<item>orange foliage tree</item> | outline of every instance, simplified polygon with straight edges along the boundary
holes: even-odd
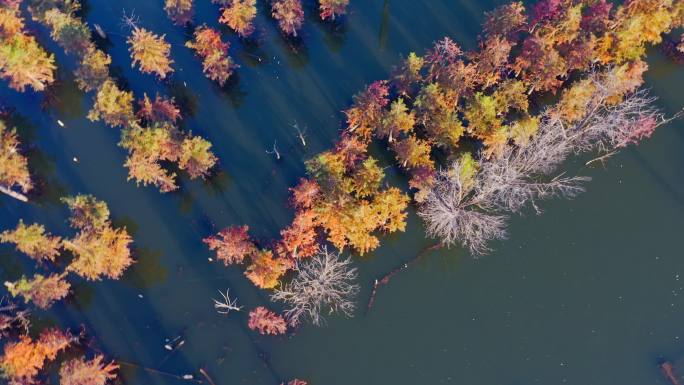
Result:
[[[144,99],[140,102],[139,121],[135,121],[123,130],[120,146],[129,151],[129,155],[125,165],[129,170],[129,178],[145,185],[152,184],[160,188],[163,193],[176,190],[175,175],[163,168],[161,162],[177,162],[179,167],[187,172],[191,178],[205,178],[218,161],[211,151],[211,143],[200,137],[187,133],[181,133],[175,125],[175,121],[180,117],[180,112],[171,99],[162,98],[158,96],[153,102],[145,95]]]
[[[127,40],[132,59],[132,66],[139,65],[141,73],[154,73],[161,79],[165,78],[168,73],[173,72],[171,65],[174,61],[169,58],[171,46],[165,40],[165,35],[157,35],[143,28],[133,26],[133,30],[131,35]]]
[[[28,336],[24,335],[17,341],[7,343],[4,348],[4,352],[0,360],[0,368],[4,377],[8,379],[11,385],[30,385],[36,383],[36,378],[46,362],[54,360],[59,352],[65,349],[75,341],[75,338],[67,332],[63,332],[57,329],[46,329],[39,335],[38,339],[34,340]]]
[[[203,64],[203,71],[208,78],[217,82],[223,86],[235,69],[239,67],[228,54],[229,44],[222,41],[221,37],[219,32],[206,26],[201,26],[195,30],[193,40],[186,43],[186,46],[194,50],[198,56],[202,58]]]
[[[26,226],[21,219],[16,227],[13,231],[7,230],[0,234],[0,242],[12,243],[16,245],[16,249],[38,262],[49,261],[54,261],[56,257],[60,254],[61,244],[61,238],[57,236],[53,236],[45,231],[44,225],[34,224]]]
[[[218,21],[227,25],[236,32],[239,36],[244,38],[250,36],[254,31],[254,26],[253,22],[257,12],[256,5],[256,0],[231,0],[221,8],[221,15]]]
[[[125,228],[113,228],[109,218],[109,211],[105,203],[89,195],[79,195],[62,199],[69,207],[72,213],[70,220],[73,228],[80,230],[74,239],[64,240],[64,247],[76,256],[67,269],[89,280],[100,280],[103,276],[115,279],[120,278],[123,273],[133,262],[129,246],[132,240]]]
[[[35,38],[25,32],[23,20],[20,15],[19,2],[1,2],[0,7],[0,79],[8,79],[10,87],[21,92],[25,91],[26,87],[30,87],[37,91],[41,91],[54,81],[54,71],[56,67],[54,63],[54,55],[47,53],[37,42]]]
[[[108,381],[117,378],[115,372],[119,367],[116,363],[112,362],[108,363],[103,362],[104,358],[102,355],[98,355],[89,361],[83,356],[63,363],[59,372],[60,376],[60,385],[105,385]]]

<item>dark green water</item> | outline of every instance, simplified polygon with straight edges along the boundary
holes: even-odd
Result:
[[[61,70],[55,105],[42,111],[43,95],[19,94],[0,86],[0,103],[16,110],[23,141],[31,147],[32,168],[45,184],[40,200],[29,205],[0,197],[0,230],[14,226],[19,219],[41,222],[57,234],[69,234],[66,211],[56,200],[61,194],[90,193],[108,202],[116,224],[125,224],[134,235],[136,263],[120,282],[76,283],[74,295],[48,312],[36,312],[36,327],[52,324],[75,328],[82,324],[96,341],[93,345],[113,358],[178,374],[194,373],[203,366],[218,384],[276,384],[296,376],[316,385],[359,384],[536,384],[627,385],[664,384],[656,364],[662,357],[676,359],[684,355],[684,263],[682,248],[684,217],[684,128],[681,121],[662,128],[652,139],[611,159],[605,167],[582,168],[583,161],[570,165],[595,178],[587,192],[573,201],[545,203],[546,214],[513,219],[509,241],[496,245],[497,252],[476,261],[460,248],[433,253],[382,287],[370,315],[359,309],[354,319],[333,318],[322,328],[303,327],[290,337],[262,337],[246,329],[246,314],[217,315],[210,300],[228,287],[246,308],[267,304],[267,294],[251,286],[240,270],[210,263],[202,238],[229,224],[248,224],[256,238],[267,241],[291,220],[292,212],[286,207],[287,191],[304,173],[303,160],[329,147],[340,130],[341,110],[349,105],[352,95],[373,80],[384,78],[402,54],[423,49],[447,34],[467,48],[473,48],[483,13],[496,5],[496,1],[410,0],[352,0],[351,13],[337,29],[308,18],[302,46],[293,51],[279,36],[272,20],[265,17],[265,2],[259,1],[258,44],[245,46],[224,29],[233,44],[230,51],[240,65],[237,84],[222,90],[203,77],[199,61],[183,46],[187,32],[169,23],[158,0],[126,1],[89,0],[84,13],[88,22],[101,24],[113,42],[108,48],[117,73],[127,80],[136,95],[161,93],[175,96],[186,108],[185,128],[211,140],[222,170],[209,184],[181,179],[181,191],[166,195],[126,182],[125,152],[116,146],[120,132],[84,119],[92,98],[77,91],[70,74],[75,64],[50,42],[45,30],[35,27],[41,42],[56,53]],[[169,81],[160,82],[131,68],[124,36],[118,22],[123,9],[136,11],[142,26],[164,34],[172,44],[176,71]],[[431,241],[424,239],[422,223],[412,213],[406,233],[386,238],[380,250],[357,261],[362,287],[358,305],[364,309],[373,279],[411,259]],[[683,106],[684,71],[652,51],[647,83],[670,114]],[[0,280],[15,279],[34,267],[4,244],[0,249]],[[183,382],[122,366],[123,383],[133,385],[177,384]],[[216,25],[217,9],[207,1],[197,0],[197,22]],[[168,358],[165,340],[184,332],[185,346]],[[307,129],[307,148],[302,148],[290,125],[296,122]],[[265,152],[276,140],[284,158],[279,162]],[[406,180],[389,167],[389,182],[404,185]]]

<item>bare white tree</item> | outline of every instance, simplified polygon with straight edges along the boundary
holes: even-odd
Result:
[[[352,262],[350,258],[343,258],[338,254],[329,252],[326,248],[322,248],[316,255],[298,264],[295,269],[297,273],[292,281],[275,290],[270,300],[284,302],[287,308],[284,312],[285,317],[292,326],[297,325],[304,319],[309,319],[313,324],[318,326],[325,321],[322,313],[327,312],[328,314],[339,313],[351,318],[355,308],[354,297],[358,294],[359,286],[354,283],[357,278],[357,269],[351,267]]]
[[[229,289],[227,289],[225,293],[224,293],[219,290],[219,292],[223,299],[218,300],[213,298],[215,308],[219,314],[228,314],[232,311],[241,311],[242,307],[237,305],[237,298],[231,299],[229,295]]]
[[[639,90],[625,97],[623,101],[615,105],[606,102],[615,93],[609,70],[604,73],[594,73],[589,77],[596,87],[596,91],[584,106],[587,112],[582,120],[567,127],[552,107],[542,113],[538,131],[525,146],[508,146],[497,156],[490,159],[479,158],[479,170],[472,180],[462,180],[464,163],[457,161],[438,174],[436,183],[418,212],[426,223],[428,235],[441,239],[445,245],[460,243],[467,247],[476,255],[489,252],[488,241],[506,238],[507,213],[518,213],[529,204],[540,214],[536,201],[557,196],[571,199],[583,191],[583,186],[590,178],[578,176],[551,175],[570,155],[593,151],[609,156],[620,149],[650,136],[657,127],[678,116],[668,119],[654,106],[655,98],[650,96],[647,91]]]

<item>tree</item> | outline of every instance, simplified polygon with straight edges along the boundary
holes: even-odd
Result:
[[[122,132],[122,139],[119,145],[130,152],[125,165],[129,170],[129,180],[134,179],[136,183],[145,185],[152,184],[159,187],[162,192],[168,192],[176,189],[175,178],[175,173],[168,172],[160,165],[159,161],[177,161],[180,151],[178,141],[179,134],[175,128],[168,123],[155,123],[149,127],[142,127],[136,124],[129,127]]]
[[[300,263],[295,267],[296,275],[292,281],[277,288],[271,296],[272,301],[282,302],[286,305],[285,315],[289,324],[294,326],[307,319],[317,326],[324,322],[323,314],[341,313],[346,316],[351,317],[355,307],[353,299],[358,293],[359,287],[355,282],[357,278],[357,270],[351,267],[351,260],[347,258],[341,258],[339,254],[331,253],[325,248],[321,248],[315,256]]]
[[[230,3],[222,8],[222,13],[219,22],[226,24],[237,33],[240,37],[245,38],[251,35],[254,31],[254,27],[253,22],[257,12],[256,5],[256,0],[232,0]]]
[[[105,82],[109,79],[109,66],[111,63],[111,57],[102,51],[93,47],[91,47],[82,58],[75,72],[75,80],[78,87],[82,90],[87,92],[100,89]]]
[[[283,33],[296,37],[299,30],[300,30],[304,20],[304,15],[301,0],[274,0],[272,3],[272,16],[278,21],[279,27]]]
[[[276,335],[285,334],[287,330],[287,326],[285,321],[282,317],[262,306],[260,306],[249,312],[249,317],[248,326],[251,330],[255,330],[264,335]]]
[[[525,8],[522,2],[512,2],[512,3],[499,6],[492,11],[485,13],[485,21],[483,26],[483,30],[485,37],[502,36],[511,42],[515,43],[520,32],[524,31],[527,27],[527,17],[525,14]]]
[[[65,197],[60,200],[71,210],[70,223],[71,227],[77,229],[92,232],[102,229],[110,224],[109,220],[110,212],[106,203],[97,199],[91,195],[76,195],[78,196]]]
[[[171,46],[165,40],[165,35],[157,35],[143,28],[134,26],[132,34],[127,40],[132,59],[132,67],[137,64],[142,73],[155,73],[159,78],[164,79],[168,73],[174,72],[171,66],[173,60],[169,58]]]
[[[175,24],[179,25],[183,25],[187,24],[192,21],[194,11],[193,8],[193,0],[165,0],[164,8],[168,16],[173,20]]]
[[[319,247],[316,230],[316,215],[314,211],[309,209],[305,209],[297,212],[290,226],[280,231],[281,236],[281,240],[277,247],[278,254],[290,257],[296,259],[309,257],[315,254]]]
[[[410,52],[408,56],[403,61],[401,65],[393,71],[391,83],[398,90],[401,95],[407,96],[412,93],[414,87],[421,82],[423,79],[421,72],[425,64],[424,59],[413,52]]]
[[[73,239],[64,241],[65,248],[75,254],[75,259],[69,264],[68,269],[88,280],[100,280],[104,277],[119,279],[127,268],[133,263],[129,246],[132,241],[130,236],[125,229],[114,229],[109,225],[94,232],[81,232]]]
[[[203,61],[203,71],[208,78],[218,82],[222,87],[232,74],[234,70],[239,67],[228,54],[229,43],[222,41],[220,33],[215,30],[205,26],[201,26],[195,30],[193,40],[186,43],[186,46],[196,51],[197,55],[201,57]]]
[[[101,119],[108,125],[113,127],[120,126],[126,126],[135,120],[133,109],[133,95],[131,91],[121,91],[113,80],[107,79],[98,90],[96,97],[95,104],[89,112],[87,118],[92,121],[97,121]]]
[[[26,335],[22,335],[18,341],[7,343],[4,348],[4,353],[0,359],[0,368],[3,372],[3,376],[9,380],[10,385],[30,385],[36,383],[36,377],[43,368],[45,362],[54,360],[59,352],[66,348],[76,339],[67,332],[63,332],[57,329],[45,329],[35,341]]]
[[[377,81],[368,86],[366,90],[354,96],[354,105],[349,109],[345,111],[349,131],[365,142],[369,141],[374,130],[379,125],[383,115],[383,109],[389,102],[388,96],[389,94],[389,88],[386,81]]]
[[[652,105],[653,101],[644,91],[633,93],[616,105],[609,103],[614,94],[611,86],[615,81],[609,69],[606,73],[591,74],[590,78],[596,91],[585,101],[586,105],[575,108],[587,112],[577,122],[567,125],[553,108],[548,109],[539,120],[536,134],[520,147],[506,146],[498,156],[480,161],[478,174],[466,182],[463,176],[466,163],[458,161],[454,162],[451,168],[440,173],[433,189],[418,213],[426,222],[429,235],[440,238],[445,245],[459,242],[469,248],[474,255],[489,252],[488,241],[506,238],[505,225],[509,213],[516,213],[529,204],[539,212],[536,201],[556,196],[571,198],[583,191],[583,185],[589,178],[559,175],[554,177],[549,175],[571,154],[598,150],[605,154],[610,154],[621,148],[649,137],[657,127],[669,121]]]
[[[75,259],[68,265],[68,270],[72,271],[89,280],[99,280],[104,276],[114,279],[120,278],[123,273],[133,262],[129,246],[132,240],[125,228],[113,228],[109,219],[109,210],[106,204],[90,195],[79,195],[74,197],[62,198],[71,211],[70,223],[72,227],[81,230],[75,238],[63,241],[64,247],[75,255]]]
[[[276,287],[280,279],[291,266],[291,262],[283,258],[274,257],[272,252],[268,250],[262,250],[251,256],[251,263],[247,268],[245,275],[258,287],[264,289],[270,289]]]
[[[61,244],[61,238],[45,232],[44,226],[37,224],[26,226],[21,219],[16,227],[13,231],[7,230],[0,234],[0,242],[15,244],[17,250],[27,255],[32,259],[38,262],[49,261],[54,261],[56,257],[60,254]]]
[[[257,254],[258,250],[255,244],[250,238],[248,232],[249,226],[233,226],[221,230],[217,235],[208,237],[202,241],[207,244],[210,250],[215,251],[217,259],[221,261],[227,266],[231,264],[239,264],[243,262],[245,258],[250,257]]]
[[[37,274],[31,280],[23,277],[18,281],[14,282],[5,282],[5,286],[13,297],[22,296],[25,302],[33,302],[38,308],[45,309],[49,308],[54,302],[65,298],[68,294],[71,285],[64,279],[65,274],[52,274],[47,277]]]
[[[55,41],[68,53],[73,53],[80,57],[84,57],[89,50],[95,49],[94,45],[91,41],[91,32],[87,25],[81,20],[56,8],[52,8],[44,13],[43,22],[51,29],[51,38]]]
[[[9,79],[9,87],[23,93],[28,85],[36,91],[42,91],[54,81],[54,71],[56,67],[54,63],[54,55],[48,53],[39,45],[34,37],[24,33],[23,19],[21,18],[18,4],[6,3],[8,4],[0,4],[0,79]]]
[[[217,158],[210,150],[212,145],[210,142],[200,137],[186,137],[181,144],[181,151],[178,163],[179,167],[187,172],[192,179],[200,177],[203,179],[210,174],[210,170],[217,164]]]
[[[12,189],[18,188],[24,193],[29,192],[33,186],[28,168],[28,161],[26,157],[22,155],[19,149],[20,143],[14,128],[8,129],[4,122],[0,119],[0,192],[24,201],[28,201],[28,198]]]
[[[380,138],[387,138],[391,143],[398,134],[407,134],[412,131],[415,123],[415,114],[413,111],[409,111],[403,99],[400,98],[392,102],[389,110],[381,120],[381,124],[376,131],[376,135]]]
[[[83,356],[68,361],[62,365],[59,372],[60,376],[60,385],[105,385],[108,381],[117,378],[115,372],[120,366],[113,362],[107,363],[103,363],[104,357],[101,355],[96,355],[93,359],[88,360]]]
[[[150,123],[176,123],[181,117],[180,109],[176,105],[174,100],[162,97],[158,93],[153,102],[145,92],[143,99],[138,102],[139,109],[135,116]]]
[[[335,21],[335,18],[346,14],[348,5],[349,5],[349,0],[319,0],[320,16],[322,20],[330,19]]]

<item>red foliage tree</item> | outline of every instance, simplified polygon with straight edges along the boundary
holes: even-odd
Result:
[[[245,258],[254,255],[258,251],[254,243],[250,238],[248,232],[249,226],[233,226],[222,230],[217,235],[208,237],[202,241],[208,245],[209,249],[215,251],[217,259],[221,260],[226,266],[232,264],[239,264],[243,262]]]
[[[285,319],[281,316],[271,311],[264,307],[260,306],[251,311],[249,315],[248,327],[252,330],[256,330],[263,335],[278,335],[286,333],[287,329],[287,325]]]

